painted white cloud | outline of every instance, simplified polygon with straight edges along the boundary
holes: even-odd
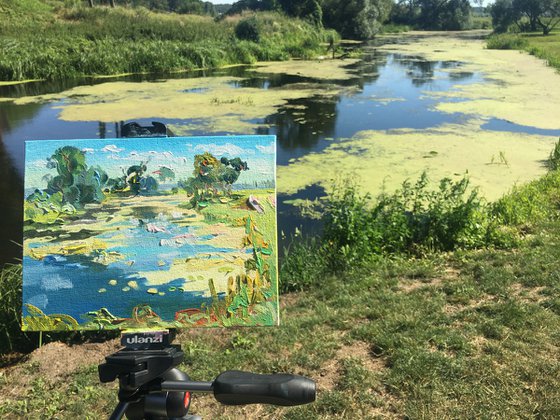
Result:
[[[238,146],[231,143],[227,143],[223,145],[211,144],[201,145],[197,145],[194,149],[195,152],[208,152],[218,157],[221,156],[238,157],[249,155],[254,155],[254,150],[244,149]]]
[[[125,149],[119,148],[115,145],[106,145],[101,151],[113,153],[118,153],[124,150]]]
[[[29,164],[30,165],[35,168],[45,169],[47,166],[47,160],[36,160]]]
[[[92,148],[84,148],[83,147],[82,152],[87,153],[94,153],[95,150]]]
[[[55,291],[63,289],[70,289],[74,287],[70,279],[63,277],[58,274],[53,274],[51,275],[46,275],[42,278],[41,282],[41,286],[43,290],[48,291]]]
[[[46,294],[41,294],[33,296],[29,299],[27,303],[28,303],[39,308],[43,310],[45,310],[48,304],[48,298]]]
[[[257,145],[256,147],[261,153],[266,154],[274,154],[275,152],[275,145],[273,144],[271,144],[268,146]]]

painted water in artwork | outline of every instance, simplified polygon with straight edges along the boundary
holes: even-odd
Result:
[[[226,137],[199,137],[26,141],[25,172],[23,283],[23,329],[33,331],[70,330],[187,328],[202,326],[273,325],[278,323],[276,193],[275,181],[276,141],[275,136],[230,136]]]

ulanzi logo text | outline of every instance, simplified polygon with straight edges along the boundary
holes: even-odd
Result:
[[[163,343],[163,337],[162,335],[150,336],[139,336],[135,335],[131,337],[126,337],[126,344],[148,344]]]

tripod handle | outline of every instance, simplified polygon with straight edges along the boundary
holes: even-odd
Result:
[[[237,371],[227,371],[220,374],[213,382],[213,390],[216,400],[225,405],[264,404],[270,404],[282,406],[291,406],[307,404],[316,400],[316,386],[314,381],[305,377],[289,374],[276,374],[268,375]]]

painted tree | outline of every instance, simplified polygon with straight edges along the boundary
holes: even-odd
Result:
[[[85,153],[76,147],[70,146],[65,146],[57,150],[48,160],[47,168],[55,168],[58,174],[49,180],[46,191],[49,194],[62,193],[64,202],[80,208],[89,203],[100,202],[104,199],[103,187],[107,184],[108,177],[104,170],[97,166],[89,167],[86,163]]]
[[[194,167],[193,176],[186,180],[179,182],[179,186],[194,196],[192,202],[194,204],[217,195],[219,191],[227,194],[231,193],[232,186],[238,179],[241,172],[249,169],[247,163],[243,161],[238,157],[231,159],[223,157],[219,160],[211,153],[205,152],[206,153],[194,156]]]

